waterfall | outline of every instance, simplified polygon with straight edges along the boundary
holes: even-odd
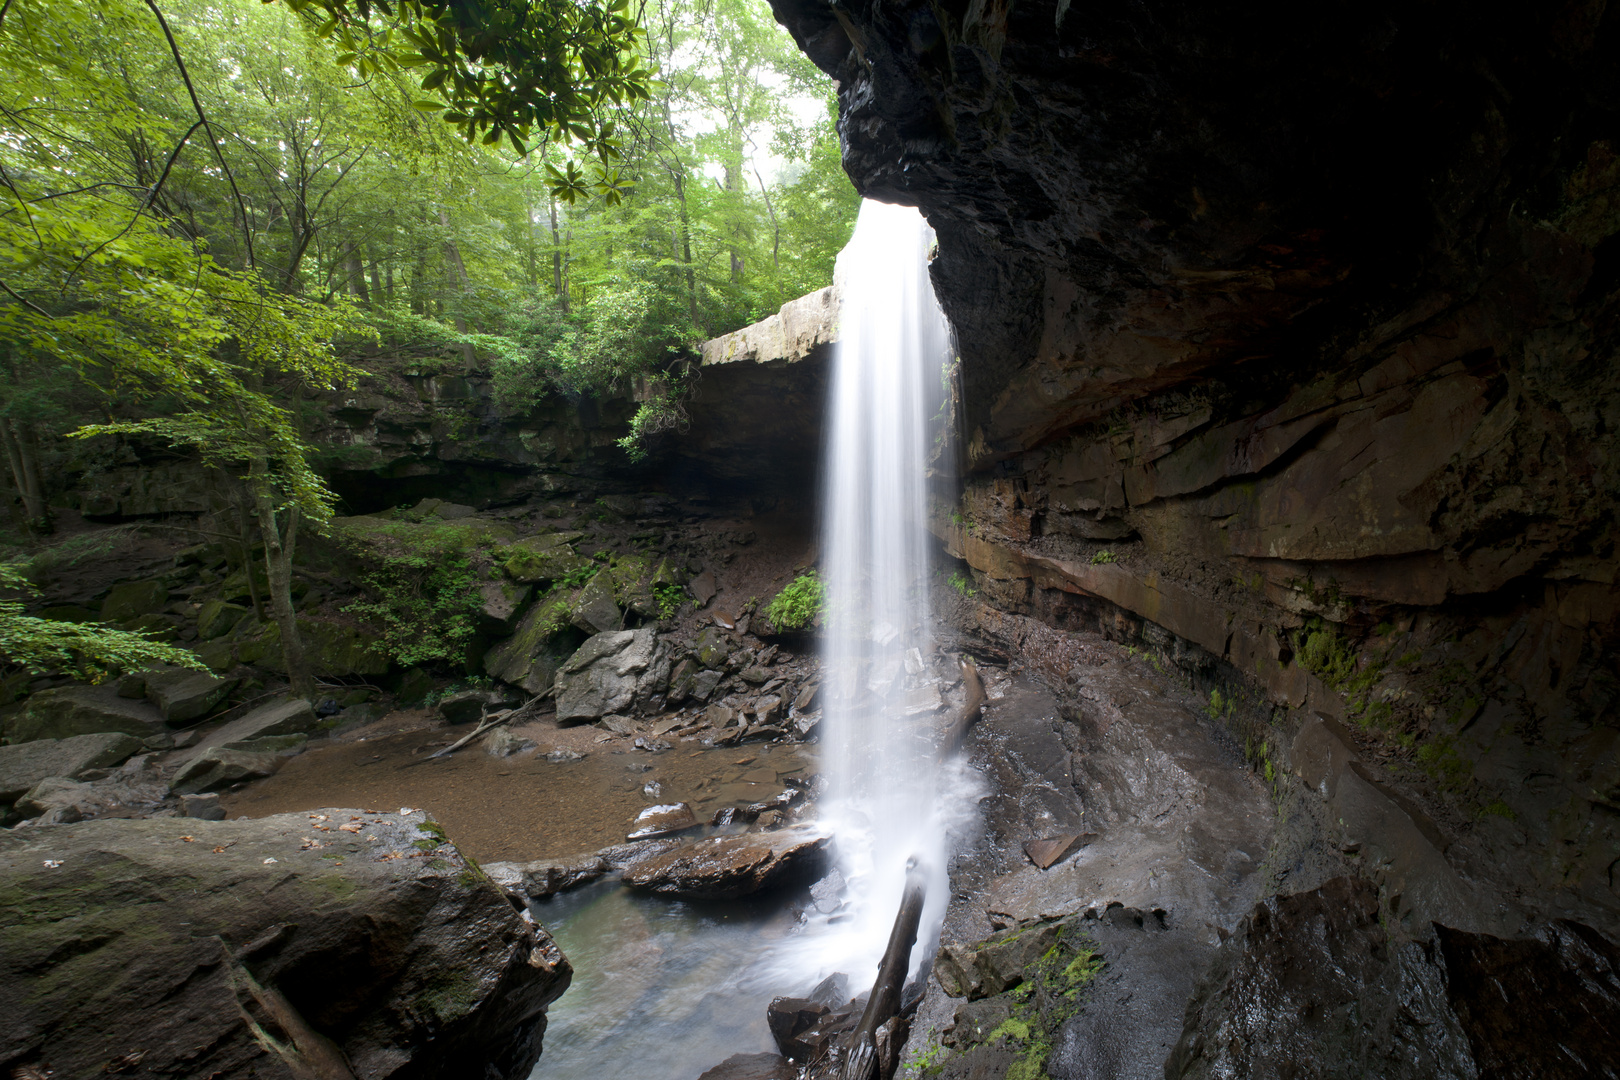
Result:
[[[943,798],[935,747],[939,715],[919,708],[939,689],[929,624],[926,472],[932,419],[942,398],[942,375],[951,352],[950,330],[933,293],[927,265],[934,234],[917,209],[865,201],[850,244],[839,255],[840,331],[829,401],[822,549],[827,602],[823,622],[823,769],[830,783],[824,819],[833,831],[850,904],[837,920],[813,933],[819,971],[844,970],[856,986],[870,985],[899,904],[908,860],[916,857],[929,878],[928,904],[912,967],[932,951],[946,900],[946,850],[951,800]]]

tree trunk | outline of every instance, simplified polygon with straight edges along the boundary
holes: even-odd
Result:
[[[552,241],[552,272],[554,293],[564,314],[569,313],[569,298],[564,286],[562,245],[558,225],[556,202],[554,197],[548,199],[549,205],[551,237]]]
[[[371,298],[358,245],[352,240],[345,240],[342,247],[345,263],[346,291],[367,306],[370,306]]]
[[[289,506],[282,511],[285,526],[278,523],[274,489],[269,480],[267,465],[263,457],[255,457],[249,469],[256,514],[265,548],[265,557],[271,613],[280,631],[282,651],[291,691],[294,696],[312,699],[314,695],[314,681],[307,662],[291,598],[291,569],[298,522],[298,508]]]
[[[684,185],[683,169],[677,161],[673,175],[678,204],[678,215],[680,226],[681,258],[684,268],[684,277],[688,296],[689,314],[695,327],[698,323],[698,312],[696,300],[695,277],[691,251],[690,225],[687,200]]]
[[[740,237],[741,227],[734,225],[732,229],[733,243],[729,249],[730,263],[730,282],[735,283],[741,282],[744,266],[744,261],[740,253],[736,242]],[[725,167],[725,186],[728,191],[737,192],[739,188],[737,170],[729,162]]]
[[[9,418],[0,418],[0,441],[4,442],[10,469],[15,485],[22,499],[27,527],[34,534],[46,534],[52,531],[52,523],[38,466],[37,453],[37,441],[29,426]]]
[[[776,214],[767,188],[756,166],[754,170],[756,178],[760,185],[763,199],[773,226],[773,269],[780,270],[779,253],[781,234],[780,224]]]

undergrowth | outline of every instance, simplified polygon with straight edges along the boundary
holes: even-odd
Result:
[[[767,617],[777,630],[788,631],[803,629],[822,613],[825,601],[826,584],[813,572],[798,576],[773,599],[767,609]]]
[[[365,596],[342,609],[374,625],[380,631],[385,649],[394,661],[407,667],[436,662],[461,663],[477,631],[482,605],[473,557],[486,538],[482,532],[452,523],[417,523],[371,519],[359,528],[348,523],[333,526],[338,542],[359,558],[363,567],[357,578]]]

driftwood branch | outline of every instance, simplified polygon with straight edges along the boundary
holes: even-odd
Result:
[[[553,693],[553,686],[532,698],[517,709],[500,711],[484,717],[474,731],[449,746],[437,751],[424,760],[430,760],[449,755],[474,741],[477,737],[498,726],[526,721],[539,713],[539,704]]]
[[[878,1029],[899,1013],[904,982],[909,969],[909,960],[918,932],[926,891],[926,879],[914,859],[907,864],[907,876],[904,894],[879,971],[860,1022],[853,1032],[840,1080],[872,1080],[880,1074],[877,1043]]]

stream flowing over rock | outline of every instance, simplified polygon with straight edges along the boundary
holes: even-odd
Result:
[[[9,915],[0,931],[0,1065],[17,1075],[89,1076],[138,1070],[141,1075],[361,1078],[525,1078],[539,1055],[547,1005],[567,988],[572,969],[544,930],[520,918],[502,892],[424,826],[423,815],[328,809],[247,821],[171,819],[90,822],[0,833],[0,896]]]

